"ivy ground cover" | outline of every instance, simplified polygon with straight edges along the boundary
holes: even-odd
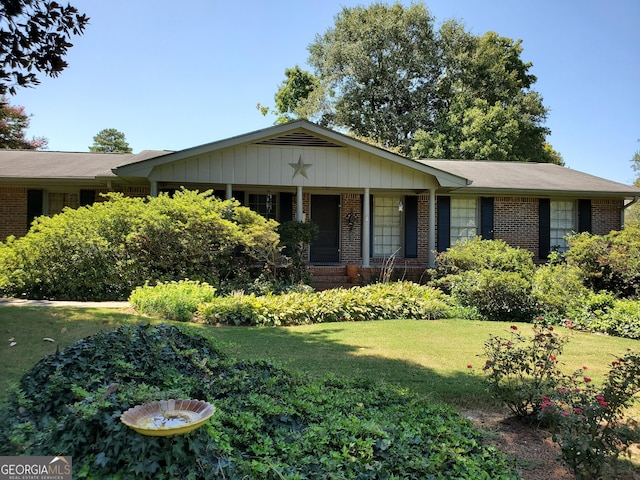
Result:
[[[74,457],[74,478],[184,478],[193,479],[226,478],[302,479],[311,478],[356,478],[361,479],[434,478],[514,479],[519,477],[501,453],[482,444],[477,432],[449,407],[428,402],[408,392],[369,381],[311,380],[265,361],[234,360],[221,353],[210,340],[189,329],[158,325],[129,325],[90,336],[40,360],[21,380],[18,389],[0,411],[0,419],[5,427],[0,433],[0,455],[46,455],[57,451]],[[120,413],[134,405],[164,398],[193,398],[206,400],[214,404],[218,410],[206,426],[186,435],[171,437],[143,437],[119,422]]]

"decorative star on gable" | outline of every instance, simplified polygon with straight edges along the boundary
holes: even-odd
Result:
[[[305,177],[306,178],[308,178],[307,174],[307,170],[313,165],[311,164],[304,164],[301,154],[297,163],[289,163],[289,164],[294,170],[294,172],[292,178],[294,178],[299,174]]]

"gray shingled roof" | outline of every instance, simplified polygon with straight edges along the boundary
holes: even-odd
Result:
[[[467,191],[497,193],[504,191],[520,191],[541,194],[552,194],[556,193],[602,195],[609,194],[622,195],[631,197],[640,195],[640,189],[553,164],[537,163],[450,160],[419,160],[419,162],[471,180],[472,184],[461,189]]]
[[[421,164],[470,180],[472,185],[456,190],[473,192],[477,194],[496,194],[516,191],[542,195],[552,195],[556,194],[602,196],[610,195],[630,197],[640,196],[640,189],[553,164],[454,160],[418,160]],[[0,150],[0,179],[59,179],[76,180],[102,178],[117,178],[112,169],[169,154],[173,152],[148,150],[135,154],[122,154],[116,153],[106,154],[86,152],[59,152],[24,150]]]
[[[170,153],[166,151],[144,151],[138,154],[104,153],[78,152],[55,152],[45,151],[0,149],[0,178],[41,179],[84,179],[100,177],[117,177],[113,174],[112,169],[122,165]]]

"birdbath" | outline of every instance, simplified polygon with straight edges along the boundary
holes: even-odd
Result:
[[[142,435],[153,436],[167,436],[183,434],[194,430],[202,425],[213,415],[215,408],[208,402],[197,400],[171,400],[155,401],[136,406],[125,411],[120,418],[123,423]]]

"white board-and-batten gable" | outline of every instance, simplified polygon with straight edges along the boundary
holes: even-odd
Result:
[[[306,121],[297,121],[291,123],[173,153],[157,158],[124,166],[114,170],[117,175],[125,177],[146,177],[149,181],[192,184],[196,183],[215,184],[250,185],[316,188],[358,188],[420,190],[442,186],[458,188],[468,184],[465,179],[392,153]]]

